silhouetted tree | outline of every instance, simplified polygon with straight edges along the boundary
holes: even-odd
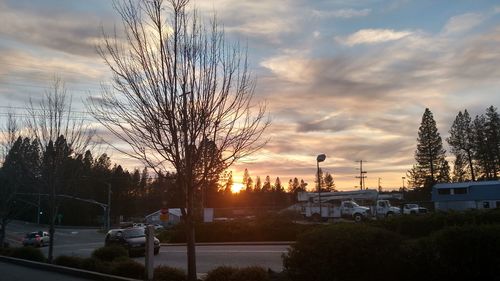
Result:
[[[147,1],[116,3],[115,7],[124,23],[125,37],[113,38],[105,35],[103,44],[97,49],[113,74],[113,90],[103,91],[102,99],[94,100],[91,109],[96,119],[119,138],[130,145],[131,150],[123,151],[132,157],[140,160],[157,172],[175,169],[176,181],[185,197],[185,206],[181,209],[186,228],[188,281],[196,281],[195,239],[194,222],[196,213],[195,206],[196,193],[200,191],[213,176],[219,174],[237,160],[260,149],[266,142],[261,136],[268,123],[264,106],[253,106],[254,83],[248,71],[246,52],[235,45],[227,44],[224,31],[214,18],[209,26],[204,25],[198,14],[188,12],[188,0],[174,0],[170,1],[152,0]],[[209,148],[207,142],[215,144]]]
[[[464,160],[468,161],[468,164],[472,181],[475,181],[475,176],[473,158],[473,153],[474,137],[471,119],[467,110],[464,110],[464,114],[460,111],[456,117],[450,130],[450,135],[447,139],[447,141],[451,147],[451,149],[456,158],[462,158],[457,161],[461,166],[464,162]],[[461,181],[467,180],[467,178],[462,178],[468,176],[458,171],[456,172],[460,174]]]
[[[432,114],[430,110],[427,107],[422,117],[422,121],[418,131],[417,146],[415,153],[415,159],[417,163],[408,173],[410,182],[413,184],[423,184],[423,186],[415,186],[418,188],[423,188],[424,193],[427,195],[432,185],[439,181],[443,181],[447,178],[449,178],[449,172],[445,173],[445,169],[448,165],[445,158],[445,151],[442,145],[442,141]]]

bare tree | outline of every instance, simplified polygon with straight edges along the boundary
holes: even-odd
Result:
[[[208,25],[203,24],[196,12],[190,12],[187,0],[172,0],[168,1],[153,0],[149,1],[136,1],[114,2],[115,8],[120,15],[124,26],[125,40],[103,33],[103,42],[97,49],[113,74],[113,88],[105,88],[100,98],[91,100],[89,107],[96,119],[118,138],[129,144],[130,150],[116,148],[134,158],[142,161],[158,173],[176,169],[177,182],[185,200],[182,216],[186,224],[186,233],[188,256],[188,280],[196,280],[195,242],[194,224],[197,193],[201,191],[209,180],[236,161],[260,149],[266,142],[261,135],[269,123],[264,105],[253,103],[255,83],[249,72],[246,51],[237,44],[227,44],[223,30],[214,18]]]
[[[63,180],[66,161],[69,157],[78,153],[82,153],[88,148],[95,133],[84,117],[75,113],[72,109],[72,101],[71,96],[68,96],[66,88],[63,82],[59,79],[55,78],[51,91],[46,91],[42,100],[37,103],[30,100],[27,111],[28,115],[26,122],[26,129],[29,136],[38,142],[43,157],[42,162],[42,167],[40,175],[34,175],[35,178],[39,179],[41,187],[47,191],[49,195],[49,227],[50,239],[48,257],[48,261],[52,263],[53,255],[54,235],[55,231],[54,227],[60,201],[57,195],[64,189],[67,182]]]

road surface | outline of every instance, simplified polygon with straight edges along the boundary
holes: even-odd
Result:
[[[30,268],[30,267],[4,262],[0,262],[0,271],[1,273],[0,280],[11,281],[28,281],[39,280],[62,281],[87,281],[91,279],[76,277],[60,273],[42,270]]]
[[[205,273],[214,268],[222,265],[240,267],[252,266],[256,265],[271,269],[275,271],[282,271],[282,265],[281,255],[287,252],[289,245],[222,245],[205,245],[196,247],[197,257],[197,271],[200,273]],[[55,232],[54,256],[65,255],[71,255],[85,257],[89,257],[94,249],[104,246],[104,234],[95,229],[59,228]],[[159,255],[155,256],[155,266],[160,265],[166,265],[186,269],[186,247],[179,245],[169,245],[161,247]],[[8,225],[7,229],[9,241],[12,246],[20,245],[20,239],[28,232],[42,230],[48,231],[36,225],[19,221],[15,221]],[[43,247],[42,251],[47,257],[48,251],[48,247]],[[144,262],[144,257],[133,258],[140,262]]]

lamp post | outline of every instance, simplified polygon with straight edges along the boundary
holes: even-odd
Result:
[[[317,157],[317,174],[318,190],[318,194],[319,208],[320,220],[322,217],[322,212],[321,195],[321,184],[319,163],[325,161],[326,157],[326,155],[324,154],[319,154]]]

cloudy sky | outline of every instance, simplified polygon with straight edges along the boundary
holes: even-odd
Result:
[[[382,187],[390,189],[401,186],[402,178],[414,162],[417,132],[424,109],[428,107],[433,113],[444,139],[458,111],[468,109],[471,115],[481,114],[487,106],[500,106],[500,5],[497,1],[467,0],[396,0],[392,1],[372,0],[199,0],[194,2],[203,15],[210,16],[214,11],[231,39],[248,44],[251,68],[257,79],[256,97],[267,101],[273,124],[266,133],[270,138],[269,144],[258,153],[233,167],[236,179],[241,178],[242,170],[247,167],[252,176],[279,178],[285,183],[292,177],[304,178],[312,187],[318,153],[325,153],[328,159],[320,165],[333,175],[338,188],[348,190],[357,186],[358,160],[366,161],[367,186],[375,187],[380,177]],[[111,32],[120,22],[109,0],[44,0],[0,0],[0,118],[4,117],[9,107],[15,109],[20,119],[28,98],[38,99],[51,83],[55,75],[61,77],[72,94],[75,105],[84,112],[83,102],[90,96],[99,94],[100,84],[108,82],[109,72],[94,50],[100,39],[100,26]],[[131,169],[140,165],[109,149],[113,160]]]

